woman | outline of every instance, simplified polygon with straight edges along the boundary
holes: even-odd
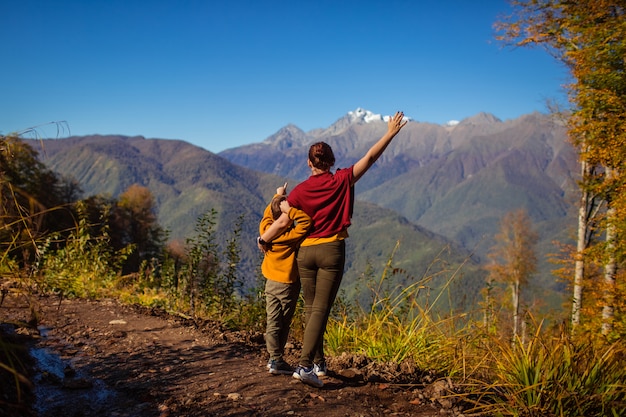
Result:
[[[397,112],[388,122],[388,129],[385,135],[375,143],[359,161],[347,169],[338,169],[334,174],[329,171],[336,161],[331,147],[322,141],[314,144],[309,148],[308,165],[311,170],[311,176],[293,189],[287,199],[289,205],[300,209],[312,217],[313,225],[306,239],[302,242],[297,258],[298,267],[305,304],[305,328],[301,355],[298,366],[293,374],[294,378],[313,386],[322,387],[323,383],[318,377],[326,375],[326,367],[323,349],[323,339],[328,318],[342,279],[345,261],[345,240],[348,236],[347,230],[350,225],[354,200],[354,185],[376,161],[382,154],[392,140],[406,123],[403,112]],[[289,218],[284,215],[278,219],[258,239],[259,246],[265,251],[267,243],[279,235],[280,231],[289,224]]]

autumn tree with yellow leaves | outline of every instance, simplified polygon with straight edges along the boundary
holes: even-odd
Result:
[[[521,318],[522,292],[537,268],[537,262],[535,247],[538,237],[532,226],[530,218],[524,209],[519,209],[508,213],[502,218],[499,233],[495,235],[494,242],[488,255],[490,262],[488,266],[488,282],[492,288],[496,285],[505,287],[510,296],[510,326],[504,326],[504,319],[500,330],[505,327],[510,329],[511,337],[513,341],[521,335]],[[485,322],[491,321],[486,317]],[[500,304],[504,303],[501,297]]]
[[[626,334],[626,310],[624,303],[624,263],[626,252],[626,183],[625,179],[626,147],[626,1],[590,0],[512,0],[511,4],[513,13],[497,22],[498,38],[508,45],[526,47],[541,47],[565,65],[571,76],[571,82],[565,86],[571,106],[567,118],[569,138],[579,151],[581,170],[577,247],[572,258],[574,264],[572,282],[573,289],[571,322],[573,331],[581,327],[594,331],[601,330],[602,334],[610,338]]]

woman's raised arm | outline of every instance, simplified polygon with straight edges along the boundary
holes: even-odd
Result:
[[[397,112],[394,116],[389,118],[388,123],[388,130],[385,135],[374,144],[362,158],[353,165],[353,185],[360,179],[382,154],[392,140],[407,122],[404,118],[404,112]]]

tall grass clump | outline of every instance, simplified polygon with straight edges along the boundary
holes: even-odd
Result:
[[[53,175],[37,162],[31,149],[23,145],[19,139],[19,133],[7,136],[0,135],[0,288],[1,292],[0,307],[4,303],[7,296],[19,296],[20,300],[27,303],[31,316],[26,323],[19,322],[11,323],[17,326],[26,326],[35,324],[38,319],[34,300],[30,293],[33,288],[30,270],[32,260],[37,254],[37,245],[45,235],[47,226],[46,217],[55,210],[54,199],[51,192],[58,183]],[[13,336],[2,328],[0,332],[0,414],[26,412],[27,394],[32,387],[26,375],[26,366],[22,361],[27,355],[21,344],[13,341]],[[41,203],[47,199],[48,205]]]
[[[98,296],[105,295],[113,288],[116,278],[123,262],[132,250],[132,244],[120,251],[113,251],[110,246],[106,226],[100,236],[92,236],[89,231],[85,209],[83,202],[77,202],[76,207],[79,218],[75,228],[61,242],[59,234],[53,234],[47,237],[43,244],[39,246],[39,256],[36,266],[39,276],[39,286],[45,292],[57,293],[62,297],[81,297],[94,298]],[[106,218],[106,213],[102,213],[102,217]]]
[[[465,330],[464,315],[449,314],[441,316],[437,309],[438,304],[448,291],[451,282],[455,279],[459,270],[432,272],[404,287],[386,288],[385,284],[391,275],[404,272],[392,267],[393,255],[398,247],[398,243],[389,259],[380,279],[368,286],[372,294],[372,302],[368,309],[360,308],[355,315],[341,314],[332,316],[329,320],[325,341],[330,351],[335,354],[346,352],[362,354],[375,361],[399,364],[409,360],[422,370],[433,370],[451,375],[462,372],[462,360],[458,360],[459,343]],[[428,293],[433,285],[434,279],[444,277],[443,284],[439,286],[438,292],[432,299]]]
[[[3,395],[0,398],[0,408],[7,410],[13,409],[16,411],[23,406],[22,404],[25,399],[25,388],[31,388],[31,383],[24,374],[25,367],[20,358],[20,351],[24,351],[21,347],[3,339],[2,333],[0,333],[0,391]],[[9,400],[14,398],[14,402]]]
[[[496,416],[533,417],[580,417],[623,416],[626,409],[626,347],[619,343],[601,345],[587,340],[573,339],[563,328],[556,335],[543,334],[539,328],[532,338],[525,344],[518,337],[512,345],[510,341],[493,341],[489,355],[491,361],[490,368],[491,376],[490,381],[479,385],[485,390],[475,398],[475,411]]]

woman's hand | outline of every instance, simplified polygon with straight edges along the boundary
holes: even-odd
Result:
[[[283,200],[282,200],[279,206],[280,208],[282,213],[289,214],[290,208],[291,208],[287,200],[285,199]]]
[[[400,111],[397,111],[394,116],[389,118],[388,123],[388,132],[394,136],[400,131],[402,127],[407,124],[408,120],[404,120],[404,113]]]

